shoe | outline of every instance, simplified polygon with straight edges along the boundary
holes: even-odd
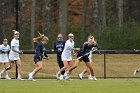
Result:
[[[31,73],[29,73],[29,80],[34,81],[36,81],[33,77]]]
[[[16,79],[19,80],[24,81],[25,79],[20,78]]]
[[[56,79],[59,80],[60,80],[61,73],[60,75],[60,73],[56,73]]]
[[[60,75],[60,76],[59,80],[63,80],[64,75]]]
[[[74,80],[72,79],[71,79],[69,75],[65,77],[65,80]]]
[[[6,74],[5,79],[10,80],[12,79],[7,75]]]
[[[79,79],[82,80],[82,75],[80,74],[78,74]]]
[[[89,80],[95,80],[96,81],[97,80],[95,76],[88,77]]]
[[[94,76],[93,75],[93,80],[97,81],[96,80],[98,79]]]
[[[135,76],[139,71],[140,70],[134,70],[133,75]]]
[[[28,76],[29,76],[29,80],[32,80],[33,78],[31,73],[29,73]]]

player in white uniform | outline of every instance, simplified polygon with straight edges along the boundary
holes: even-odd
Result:
[[[77,59],[74,65],[67,70],[64,75],[67,75],[65,76],[70,77],[71,72],[76,68],[78,67],[81,61],[84,61],[86,65],[86,69],[85,69],[89,74],[90,78],[89,76],[90,80],[97,80],[94,74],[94,70],[93,69],[91,60],[88,55],[85,54],[89,53],[93,53],[90,51],[94,51],[92,50],[96,49],[94,50],[98,49],[98,46],[95,40],[94,39],[93,35],[91,39],[91,35],[89,38],[90,38],[88,41],[81,46],[80,51],[77,52]]]
[[[56,75],[56,78],[62,80],[63,80],[63,75],[61,75],[61,72],[67,69],[67,68],[72,66],[73,65],[72,62],[72,56],[74,45],[74,40],[73,42],[74,36],[71,32],[68,36],[68,40],[66,41],[64,49],[62,53],[61,58],[64,64],[64,67],[59,70]]]
[[[8,41],[5,37],[5,39],[3,39],[3,44],[0,45],[0,63],[2,63],[6,66],[5,67],[4,69],[0,71],[0,77],[1,79],[1,75],[5,72],[6,75],[5,76],[6,79],[11,79],[8,74],[8,70],[10,70],[6,68],[8,68],[10,64],[9,61],[8,54],[10,50],[10,46],[8,45]]]
[[[21,61],[19,55],[20,53],[22,56],[23,52],[20,50],[19,49],[19,32],[15,30],[13,30],[14,34],[14,37],[11,42],[11,49],[9,55],[10,62],[11,64],[11,68],[14,64],[14,62],[15,62],[18,68],[18,75],[17,79],[20,80],[25,80],[21,78]]]

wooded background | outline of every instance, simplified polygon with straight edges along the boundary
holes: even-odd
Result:
[[[8,38],[9,42],[10,42],[13,36],[12,29],[16,29],[21,33],[20,36],[20,41],[21,49],[25,49],[27,50],[31,49],[35,49],[35,45],[32,41],[32,38],[37,36],[37,31],[43,33],[49,37],[49,42],[47,46],[47,49],[52,49],[52,47],[58,33],[62,33],[64,37],[65,41],[67,37],[67,34],[71,32],[75,35],[75,46],[78,47],[87,40],[87,38],[90,33],[93,34],[97,41],[101,47],[101,49],[125,49],[123,50],[132,49],[139,49],[140,45],[140,0],[0,0],[0,40],[5,37]]]

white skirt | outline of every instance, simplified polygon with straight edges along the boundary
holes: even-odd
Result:
[[[11,55],[13,54],[9,54],[9,59],[12,61],[21,59],[20,58],[18,53],[18,55],[16,54]]]
[[[0,55],[0,63],[5,63],[9,62],[8,56],[4,56]]]
[[[62,53],[61,57],[62,61],[71,61],[72,59],[72,55],[71,54],[67,54],[62,52]]]

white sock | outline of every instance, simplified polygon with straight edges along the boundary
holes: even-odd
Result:
[[[59,71],[56,73],[61,74],[61,72]]]
[[[34,75],[35,71],[34,69],[31,73],[32,77]]]
[[[91,73],[89,76],[88,74],[88,78],[92,77]]]
[[[84,72],[82,72],[79,74],[83,76],[84,74]]]
[[[5,77],[9,77],[8,73],[6,76],[5,74]]]
[[[21,76],[22,75],[18,74],[18,78],[21,78]]]
[[[1,70],[0,73],[3,74],[5,70]]]
[[[69,71],[66,71],[64,74],[65,78],[69,73]]]

